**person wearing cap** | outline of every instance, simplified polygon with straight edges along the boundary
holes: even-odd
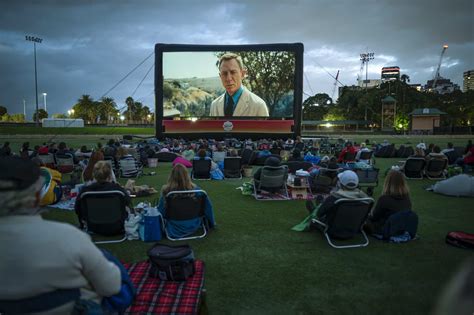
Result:
[[[0,289],[0,309],[5,309],[5,305],[14,304],[23,307],[32,307],[41,308],[41,301],[54,301],[53,305],[48,305],[48,309],[35,312],[42,314],[70,314],[76,302],[69,300],[60,303],[58,296],[65,293],[67,289],[80,289],[80,299],[101,304],[102,297],[115,295],[121,289],[121,278],[120,269],[106,259],[104,255],[91,241],[89,236],[72,225],[45,220],[40,216],[39,195],[43,182],[39,167],[29,160],[18,158],[0,158],[0,247],[2,251],[2,259],[0,265],[0,278],[2,282]],[[24,313],[17,310],[11,313]]]
[[[317,217],[321,222],[326,222],[327,215],[335,209],[335,203],[338,199],[345,198],[350,199],[363,198],[367,196],[362,190],[358,189],[359,181],[358,177],[356,173],[350,170],[347,170],[343,172],[338,174],[337,190],[332,192],[323,202],[319,208],[317,212]]]

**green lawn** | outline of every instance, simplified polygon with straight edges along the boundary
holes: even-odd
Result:
[[[291,231],[291,227],[301,221],[307,214],[303,201],[256,201],[252,196],[245,196],[237,189],[244,180],[229,180],[225,181],[197,181],[198,185],[207,191],[214,206],[217,228],[202,240],[189,241],[195,252],[196,257],[206,263],[206,282],[208,310],[213,314],[430,314],[442,288],[465,259],[472,256],[472,252],[445,245],[444,238],[448,231],[459,230],[473,232],[474,213],[471,199],[447,197],[424,191],[424,187],[434,182],[426,180],[409,182],[414,209],[420,217],[419,233],[420,239],[407,244],[391,244],[371,239],[367,248],[339,250],[331,248],[321,234],[316,232],[299,233]],[[123,243],[104,246],[125,262],[134,262],[146,259],[146,251],[152,244],[139,241],[131,241]],[[165,183],[171,167],[170,163],[160,163],[154,176],[142,176],[137,180],[138,184],[147,184],[159,189]],[[71,212],[52,210],[44,216],[52,220],[76,223],[75,215]],[[467,142],[466,138],[424,138],[427,143],[433,142],[442,145],[452,140],[458,145],[463,145]],[[383,170],[396,163],[398,158],[390,159],[377,159],[376,166]],[[419,139],[387,137],[391,142],[416,144]],[[102,137],[86,137],[74,141],[93,144]],[[10,139],[15,149],[28,138]],[[379,187],[375,191],[375,199],[380,195],[384,172],[381,171]],[[348,138],[364,140],[366,136]],[[136,198],[134,204],[144,199]],[[158,196],[146,199],[155,200]]]

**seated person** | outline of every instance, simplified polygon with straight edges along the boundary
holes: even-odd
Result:
[[[367,160],[360,160],[361,153],[364,152],[370,152],[370,150],[371,149],[367,148],[366,143],[362,142],[360,145],[360,148],[356,155],[356,161],[357,161],[369,164],[368,163],[371,161]]]
[[[166,184],[162,186],[161,195],[158,206],[158,211],[165,217],[165,198],[168,193],[172,191],[200,190],[200,188],[192,182],[186,167],[181,164],[176,164],[171,171],[170,175]],[[201,223],[199,217],[191,220],[175,222],[169,220],[166,227],[169,234],[173,237],[182,237],[194,233],[199,227]],[[205,212],[205,216],[208,221],[209,227],[211,228],[215,226],[212,204],[208,198],[206,198]]]
[[[85,219],[83,214],[83,210],[80,203],[81,197],[85,192],[92,191],[104,191],[117,190],[123,192],[125,195],[125,199],[127,207],[133,208],[130,197],[127,191],[118,184],[112,181],[112,175],[113,173],[110,164],[105,161],[98,161],[94,166],[93,171],[93,175],[94,181],[89,185],[83,187],[76,199],[75,206],[75,211],[77,215],[81,228],[83,228]],[[123,215],[123,222],[127,217],[127,211]]]
[[[304,161],[304,158],[301,157],[301,151],[299,149],[295,148],[293,151],[291,157],[287,160],[290,161]]]
[[[390,216],[398,211],[412,210],[412,206],[409,193],[409,189],[403,173],[395,170],[391,170],[386,177],[384,183],[383,191],[376,204],[369,215],[366,225],[366,230],[372,234],[382,234],[385,223]]]
[[[342,150],[338,157],[337,162],[340,163],[354,161],[357,151],[355,147],[351,144],[353,143],[349,141],[347,143],[346,141],[346,145]],[[348,153],[353,154],[353,158],[348,160],[347,158],[346,160],[346,154]]]
[[[196,156],[192,159],[197,160],[203,159],[206,160],[211,160],[211,178],[214,179],[219,180],[224,179],[224,176],[217,163],[216,163],[207,155],[207,151],[203,148],[201,148],[198,152],[197,156]]]
[[[368,197],[362,190],[358,189],[359,181],[358,177],[356,173],[350,170],[347,170],[343,172],[338,174],[337,190],[333,191],[323,202],[319,208],[316,215],[319,221],[326,223],[328,214],[329,214],[335,210],[335,203],[338,199],[345,198],[350,199],[363,198]]]
[[[432,152],[425,156],[425,158],[427,161],[431,159],[436,159],[447,160],[446,154],[445,156],[441,151],[440,147],[435,145],[435,146],[432,147]]]
[[[280,160],[276,157],[270,156],[265,160],[264,165],[265,166],[277,167],[281,166]],[[258,183],[259,183],[263,167],[260,167],[255,173],[253,176],[253,178],[257,185],[258,187]],[[271,192],[276,192],[274,191],[279,189],[278,188],[274,188],[276,189],[270,189]],[[280,169],[276,169],[273,171],[277,172],[280,172]],[[261,187],[266,190],[265,187]]]
[[[104,156],[102,151],[101,150],[97,150],[92,153],[92,154],[85,167],[82,176],[83,174],[83,179],[86,184],[88,184],[93,181],[93,170],[95,165],[98,161],[102,161],[104,160]],[[115,180],[115,176],[113,174],[114,178],[114,182]]]
[[[468,149],[470,150],[462,157],[457,160],[456,163],[457,164],[465,169],[467,165],[474,165],[474,146],[472,146]]]
[[[43,219],[38,208],[39,196],[42,185],[39,167],[29,160],[17,158],[1,158],[0,163],[0,246],[2,250],[2,262],[0,266],[0,276],[2,283],[0,290],[0,301],[18,301],[19,306],[27,300],[41,295],[45,301],[52,293],[61,294],[56,290],[80,289],[81,299],[101,304],[102,297],[111,296],[119,292],[121,287],[121,278],[120,269],[105,258],[103,254],[91,241],[89,236],[70,224],[61,223]],[[71,314],[74,306],[75,301],[54,305],[43,314]],[[58,301],[50,297],[49,300]]]
[[[12,156],[12,152],[10,146],[10,144],[7,140],[2,147],[0,149],[0,157]]]

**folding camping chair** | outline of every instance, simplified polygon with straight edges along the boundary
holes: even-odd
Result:
[[[205,214],[205,202],[208,194],[202,190],[189,190],[187,191],[171,191],[166,195],[165,208],[165,213],[163,223],[163,229],[167,238],[172,241],[196,239],[205,237],[209,228]],[[173,221],[174,226],[181,221],[192,220],[191,219],[200,218],[200,225],[190,234],[184,234],[178,237],[172,237],[169,232],[168,222]],[[193,236],[191,236],[201,228],[203,233]]]
[[[62,155],[57,155],[55,156],[56,162],[56,164],[58,171],[64,174],[69,174],[73,172],[74,170],[74,160],[72,155],[70,154],[60,154]]]
[[[199,180],[210,180],[211,178],[211,173],[210,175],[211,169],[211,160],[201,159],[197,159],[192,161],[192,170],[191,175],[192,179]]]
[[[372,158],[373,154],[373,151],[361,151],[361,154],[359,156],[359,161],[361,160],[366,161],[366,160],[370,162],[367,164],[371,165],[375,164],[375,160]]]
[[[363,230],[363,226],[374,203],[373,198],[367,198],[347,199],[344,198],[336,200],[334,211],[328,214],[326,222],[323,222],[317,219],[312,219],[312,223],[316,224],[323,228],[323,232],[330,246],[337,249],[363,247],[367,246],[369,243],[367,236]],[[333,239],[346,240],[354,238],[357,234],[361,234],[365,240],[364,242],[347,245],[336,245]]]
[[[119,165],[120,177],[127,178],[133,177],[137,177],[142,174],[142,169],[139,165],[139,162],[132,156],[125,156],[119,160]]]
[[[409,157],[405,162],[403,166],[403,171],[405,175],[406,178],[411,179],[423,179],[423,173],[426,163],[426,162],[425,158],[419,157]]]
[[[256,200],[264,200],[258,197],[258,193],[263,189],[270,192],[283,189],[285,194],[286,199],[290,199],[289,196],[287,186],[286,184],[288,176],[288,169],[286,165],[279,166],[263,166],[261,172],[259,180],[253,179],[254,191],[254,196]]]
[[[368,168],[366,169],[354,169],[353,171],[357,174],[359,181],[359,187],[362,188],[367,188],[367,193],[370,197],[371,196],[373,192],[373,188],[377,187],[378,185],[378,179],[379,169],[375,168]]]
[[[56,166],[54,156],[52,153],[49,153],[45,154],[40,154],[37,156],[41,161],[43,165],[49,168],[53,168],[52,169],[56,168]]]
[[[175,153],[171,152],[157,152],[159,153],[155,153],[153,157],[158,159],[161,162],[172,162],[179,156]]]
[[[426,164],[424,172],[427,178],[432,180],[445,179],[446,179],[445,172],[447,168],[448,164],[448,159],[429,159]]]
[[[242,178],[241,163],[241,158],[239,157],[226,157],[224,160],[223,173],[225,178],[228,179],[240,179]]]
[[[97,241],[96,244],[115,243],[126,241],[126,237],[124,231],[124,222],[128,215],[126,204],[125,195],[122,191],[114,190],[112,191],[91,191],[81,194],[80,202],[81,214],[84,218],[85,228],[86,231],[105,236],[112,236],[122,234],[121,238],[119,239],[107,241]]]

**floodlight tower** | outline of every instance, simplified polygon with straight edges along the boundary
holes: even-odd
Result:
[[[366,88],[367,90],[368,78],[368,65],[369,61],[374,59],[374,53],[372,52],[369,52],[365,53],[361,53],[360,55],[360,59],[362,62],[362,64],[361,69],[365,63],[366,69],[366,77],[365,82]]]
[[[37,72],[36,53],[36,43],[41,43],[42,41],[42,39],[40,38],[26,35],[24,40],[31,41],[34,43],[34,55],[35,75],[35,87],[36,107],[36,117],[35,122],[36,127],[39,127],[39,115],[38,110],[39,112],[38,100],[38,96],[37,77]]]

